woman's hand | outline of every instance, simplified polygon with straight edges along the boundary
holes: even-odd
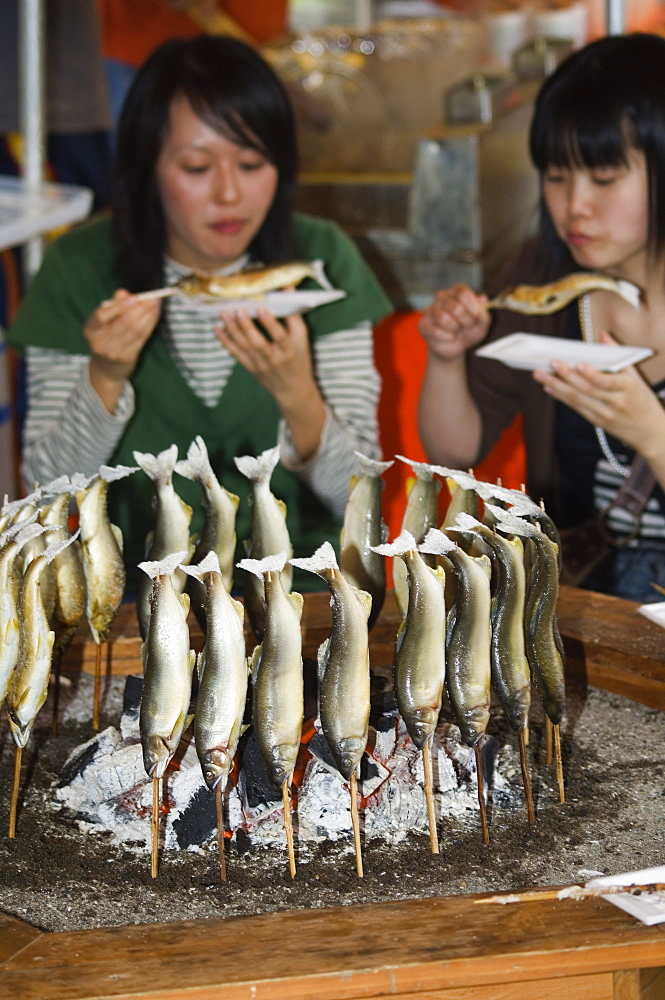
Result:
[[[650,463],[665,451],[665,412],[659,399],[637,369],[631,366],[617,373],[602,372],[585,363],[572,367],[558,361],[552,361],[552,372],[536,371],[533,376],[553,398],[568,405],[588,421],[604,430],[641,454]],[[617,343],[608,333],[602,333],[599,342],[611,344]]]
[[[89,318],[84,328],[84,334],[91,348],[90,371],[91,384],[108,410],[113,413],[126,381],[134,371],[142,350],[157,324],[160,311],[160,301],[137,299],[124,289],[116,290],[112,299],[102,303]]]
[[[468,286],[457,284],[447,289],[437,292],[431,305],[425,309],[419,325],[420,333],[427,342],[430,353],[438,360],[446,362],[453,361],[463,357],[468,350],[481,342],[486,335],[490,322],[490,317],[487,307],[487,296],[475,294]]]
[[[239,363],[255,377],[258,383],[273,396],[290,430],[295,447],[303,461],[311,457],[318,448],[326,416],[325,406],[314,376],[307,328],[301,315],[288,316],[283,324],[266,310],[259,310],[256,317],[265,331],[265,335],[244,311],[221,315],[222,325],[216,329],[220,341]]]

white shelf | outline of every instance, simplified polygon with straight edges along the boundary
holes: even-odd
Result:
[[[0,250],[23,244],[34,237],[84,219],[91,210],[93,193],[89,188],[64,184],[44,183],[38,192],[30,192],[21,178],[0,175]]]

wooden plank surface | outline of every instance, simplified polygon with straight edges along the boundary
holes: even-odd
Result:
[[[609,596],[562,586],[558,609],[560,630],[564,639],[571,676],[581,677],[586,683],[609,690],[665,711],[665,630],[638,613],[636,603]],[[110,635],[110,641],[104,653],[104,670],[118,674],[141,673],[140,640],[134,604],[124,604],[120,609]],[[327,591],[307,594],[302,618],[304,655],[314,657],[321,642],[328,636],[331,622],[330,598]],[[373,667],[388,666],[392,661],[396,634],[400,619],[393,593],[389,592],[380,616],[370,635],[371,659]],[[96,651],[85,623],[79,630],[63,661],[63,670],[94,672]],[[193,647],[200,649],[203,637],[197,621],[190,615],[190,634]],[[248,624],[246,634],[248,653],[256,643]]]
[[[342,1000],[435,991],[595,975],[621,970],[661,966],[665,947],[665,933],[661,927],[646,927],[602,899],[547,901],[502,907],[476,906],[471,895],[319,910],[291,911],[226,920],[206,920],[43,935],[0,966],[1,995],[26,1000],[82,1000],[86,998],[173,997],[228,1000]]]
[[[43,933],[20,920],[5,913],[0,912],[0,963],[4,963],[20,952],[29,944],[39,937]]]

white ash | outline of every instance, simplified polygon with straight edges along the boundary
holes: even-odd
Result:
[[[62,808],[87,830],[104,830],[115,844],[149,843],[153,785],[145,774],[138,725],[140,678],[128,678],[124,709],[119,728],[109,727],[78,748],[68,760],[55,795]],[[365,840],[378,838],[395,845],[414,832],[428,833],[422,755],[416,750],[393,704],[389,704],[370,735],[370,752],[363,759],[358,787]],[[162,785],[160,835],[165,849],[191,849],[216,839],[215,798],[204,782],[190,729]],[[335,768],[322,736],[317,732],[308,746],[310,756],[294,800],[292,819],[299,843],[352,839],[349,789]],[[240,829],[252,844],[269,846],[285,844],[281,792],[270,782],[252,736],[244,744],[243,762],[237,787],[229,788],[224,797],[226,824],[235,837]],[[449,825],[478,822],[475,752],[461,743],[458,727],[442,721],[433,737],[432,752],[435,808],[438,821]],[[483,751],[485,778],[494,807],[513,811],[523,807],[524,800],[516,750],[490,737]]]

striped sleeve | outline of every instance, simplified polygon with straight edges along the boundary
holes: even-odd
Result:
[[[134,410],[134,389],[127,383],[114,414],[109,414],[92,387],[89,378],[88,357],[52,349],[29,347],[26,354],[27,415],[23,430],[21,474],[26,488],[31,490],[35,483],[44,483],[64,474],[70,475],[76,472],[91,476],[111,457]]]
[[[307,463],[300,461],[285,423],[281,420],[279,441],[282,462],[305,482],[326,506],[339,516],[343,515],[348,496],[350,478],[357,470],[358,464],[353,451],[359,451],[372,458],[380,458],[378,419],[378,404],[380,389],[380,377],[374,363],[372,324],[366,321],[349,329],[318,338],[313,345],[313,360],[316,378],[328,410],[328,417],[318,451]]]

